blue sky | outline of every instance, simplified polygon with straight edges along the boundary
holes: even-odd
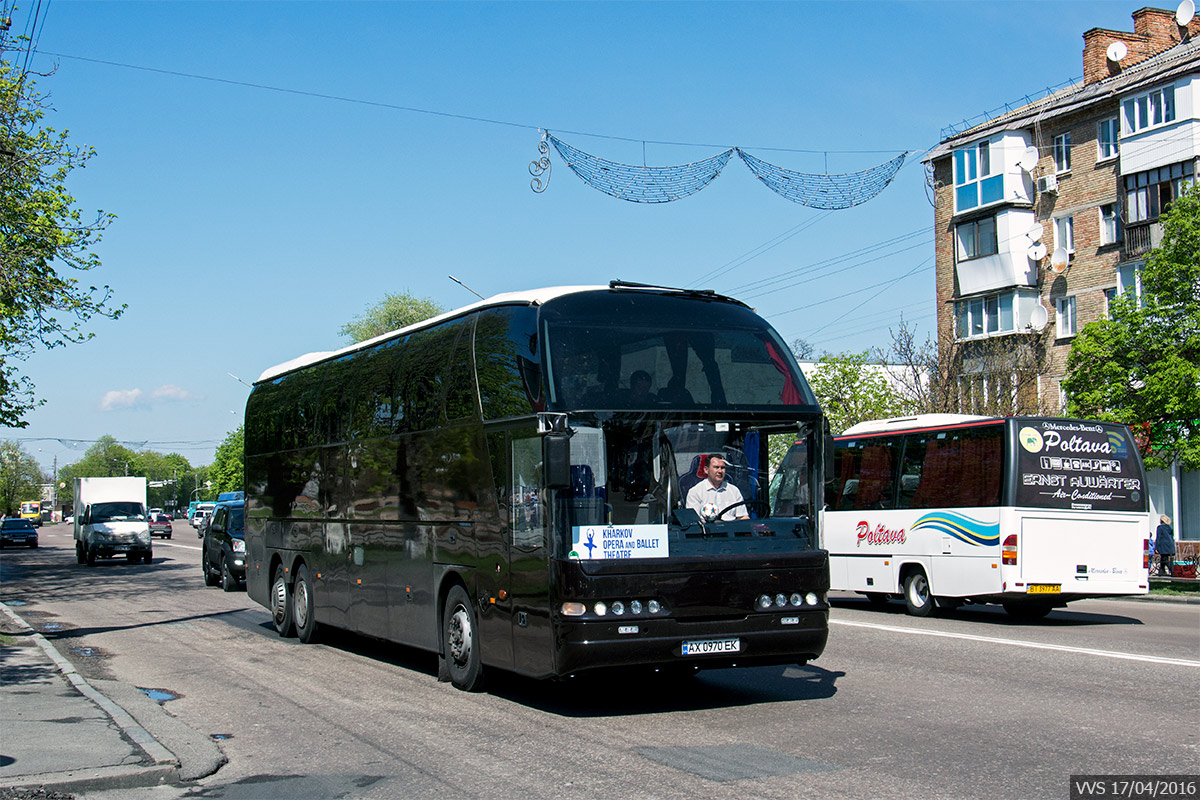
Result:
[[[32,69],[55,74],[38,80],[56,108],[44,122],[99,153],[68,182],[81,207],[118,215],[97,249],[104,266],[83,280],[110,284],[128,311],[119,321],[94,321],[89,343],[37,353],[23,367],[47,402],[22,429],[0,429],[48,466],[76,460],[90,441],[105,434],[204,464],[241,418],[248,389],[228,373],[252,382],[264,369],[302,354],[346,345],[337,330],[388,292],[408,291],[454,308],[476,299],[446,276],[453,275],[484,295],[539,286],[630,280],[717,289],[754,305],[789,341],[801,337],[831,353],[887,346],[902,314],[925,336],[934,333],[933,215],[920,158],[948,126],[1081,76],[1082,32],[1097,26],[1131,31],[1135,2],[456,3],[376,2],[51,2],[43,2]],[[528,163],[536,158],[539,126],[590,154],[636,164],[654,165],[694,162],[736,145],[780,167],[803,172],[855,173],[912,150],[895,181],[878,197],[853,209],[825,212],[792,203],[767,189],[735,158],[707,189],[675,203],[647,205],[617,201],[579,181],[554,152],[548,190],[531,192]],[[24,0],[12,14],[14,33],[27,29],[36,0]],[[764,292],[751,285],[780,277]]]

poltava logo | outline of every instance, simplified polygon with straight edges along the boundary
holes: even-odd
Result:
[[[869,545],[902,544],[906,542],[905,529],[888,529],[882,524],[877,524],[873,530],[866,521],[860,521],[857,526],[857,546],[861,546],[864,541]]]

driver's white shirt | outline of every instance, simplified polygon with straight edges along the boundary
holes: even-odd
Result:
[[[701,510],[706,503],[712,502],[719,512],[731,506],[744,500],[739,489],[727,480],[719,487],[714,487],[710,480],[706,478],[689,490],[686,501],[686,507],[694,510],[703,517]],[[739,516],[747,516],[747,511],[744,507],[740,506],[724,514],[719,518],[726,521],[732,520]]]

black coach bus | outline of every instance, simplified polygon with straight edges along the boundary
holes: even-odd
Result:
[[[783,517],[768,504],[770,438],[808,441],[810,497],[818,497],[824,440],[822,412],[780,336],[746,305],[714,293],[613,282],[607,287],[567,287],[501,295],[341,350],[305,356],[267,371],[256,383],[247,403],[245,433],[247,585],[250,596],[271,611],[278,633],[311,642],[321,626],[333,626],[439,653],[439,677],[469,691],[480,687],[485,666],[548,679],[600,667],[647,666],[665,670],[806,662],[820,655],[828,637],[828,558],[818,547],[817,510],[809,502],[789,504]],[[723,520],[684,506],[689,488],[705,478],[707,456],[719,453],[744,501]]]

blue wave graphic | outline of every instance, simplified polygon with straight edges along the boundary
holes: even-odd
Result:
[[[935,530],[953,537],[968,544],[979,546],[996,546],[999,542],[999,522],[988,523],[951,511],[939,511],[921,516],[914,524],[910,530],[914,532],[920,530]]]

